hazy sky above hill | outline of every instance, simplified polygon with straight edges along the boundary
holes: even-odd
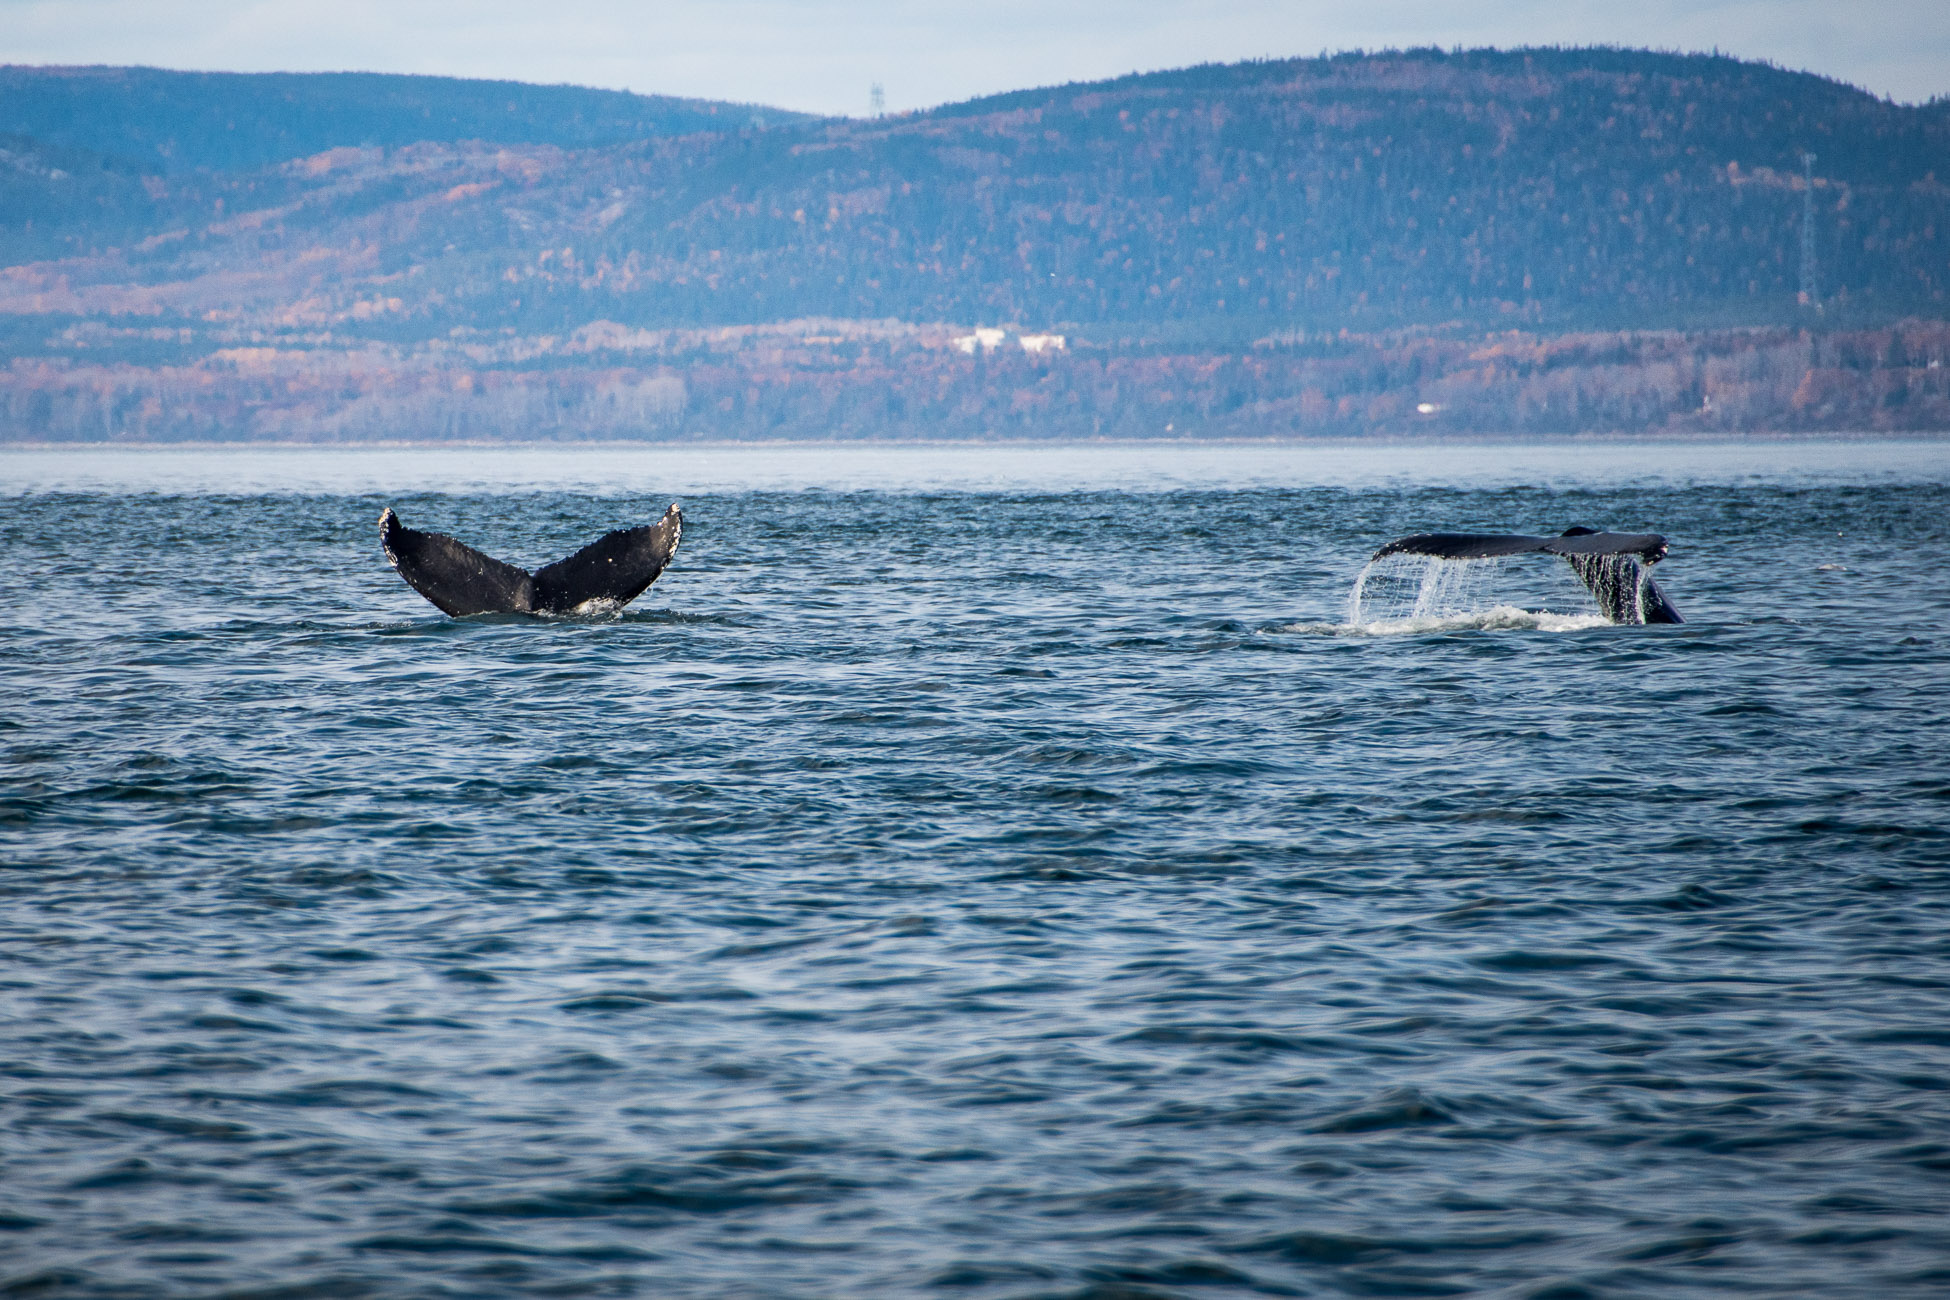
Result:
[[[826,113],[865,113],[872,82],[883,84],[888,111],[922,107],[1000,91],[1208,62],[1358,48],[1598,43],[1723,52],[1817,72],[1908,102],[1950,92],[1950,2],[1935,0],[1638,0],[1370,0],[1358,5],[1316,0],[750,0],[116,0],[0,0],[0,62],[141,64],[207,70],[364,70],[558,82],[760,103]]]

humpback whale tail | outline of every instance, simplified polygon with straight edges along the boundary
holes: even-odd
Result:
[[[658,577],[679,547],[682,520],[678,505],[671,504],[658,524],[613,531],[567,558],[530,573],[482,553],[445,534],[423,532],[406,527],[388,507],[379,518],[384,553],[403,579],[440,610],[457,618],[482,613],[567,614],[617,608],[636,598]]]
[[[1669,553],[1665,538],[1655,534],[1619,534],[1578,527],[1554,537],[1497,534],[1431,533],[1411,535],[1378,548],[1369,563],[1394,555],[1417,555],[1439,560],[1487,559],[1539,553],[1562,557],[1595,598],[1603,614],[1613,622],[1633,624],[1680,623],[1684,620],[1649,575],[1651,568]]]

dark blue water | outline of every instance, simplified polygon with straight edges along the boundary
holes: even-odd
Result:
[[[0,1293],[88,1297],[902,1296],[995,1297],[1942,1295],[1950,1284],[1950,446],[1825,448],[1163,449],[284,454],[0,457]],[[1467,616],[1391,632],[1338,627],[1363,558],[1388,538],[1429,528],[1552,531],[1576,524],[1667,533],[1674,551],[1658,577],[1688,623],[1660,629]],[[679,498],[684,546],[670,572],[622,617],[594,621],[446,620],[397,580],[376,546],[380,507],[533,565]]]

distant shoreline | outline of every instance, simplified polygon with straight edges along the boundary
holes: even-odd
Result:
[[[478,451],[611,450],[626,451],[772,448],[802,450],[862,447],[901,448],[1127,449],[1172,447],[1315,448],[1326,450],[1365,449],[1384,446],[1530,446],[1664,444],[1696,446],[1837,443],[1934,443],[1950,441],[1950,429],[1915,431],[1797,431],[1740,433],[1684,431],[1475,434],[1448,432],[1407,433],[1354,437],[1164,437],[1152,439],[1073,437],[1027,438],[898,438],[878,437],[750,439],[711,439],[467,440],[264,440],[153,442],[118,441],[0,442],[0,453],[129,453],[289,451]]]

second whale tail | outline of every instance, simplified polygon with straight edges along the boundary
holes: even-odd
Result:
[[[617,608],[636,598],[653,583],[676,553],[683,525],[678,505],[672,503],[657,524],[611,532],[573,555],[532,572],[502,562],[445,534],[419,531],[406,527],[388,507],[378,522],[385,554],[403,579],[443,612],[458,618],[488,612],[557,615]]]
[[[1370,562],[1401,553],[1441,559],[1483,559],[1542,552],[1562,557],[1596,599],[1603,614],[1614,623],[1647,624],[1680,624],[1684,620],[1650,576],[1650,568],[1669,553],[1665,538],[1655,534],[1621,534],[1576,527],[1554,537],[1504,534],[1429,533],[1412,535],[1387,544],[1375,552]]]

